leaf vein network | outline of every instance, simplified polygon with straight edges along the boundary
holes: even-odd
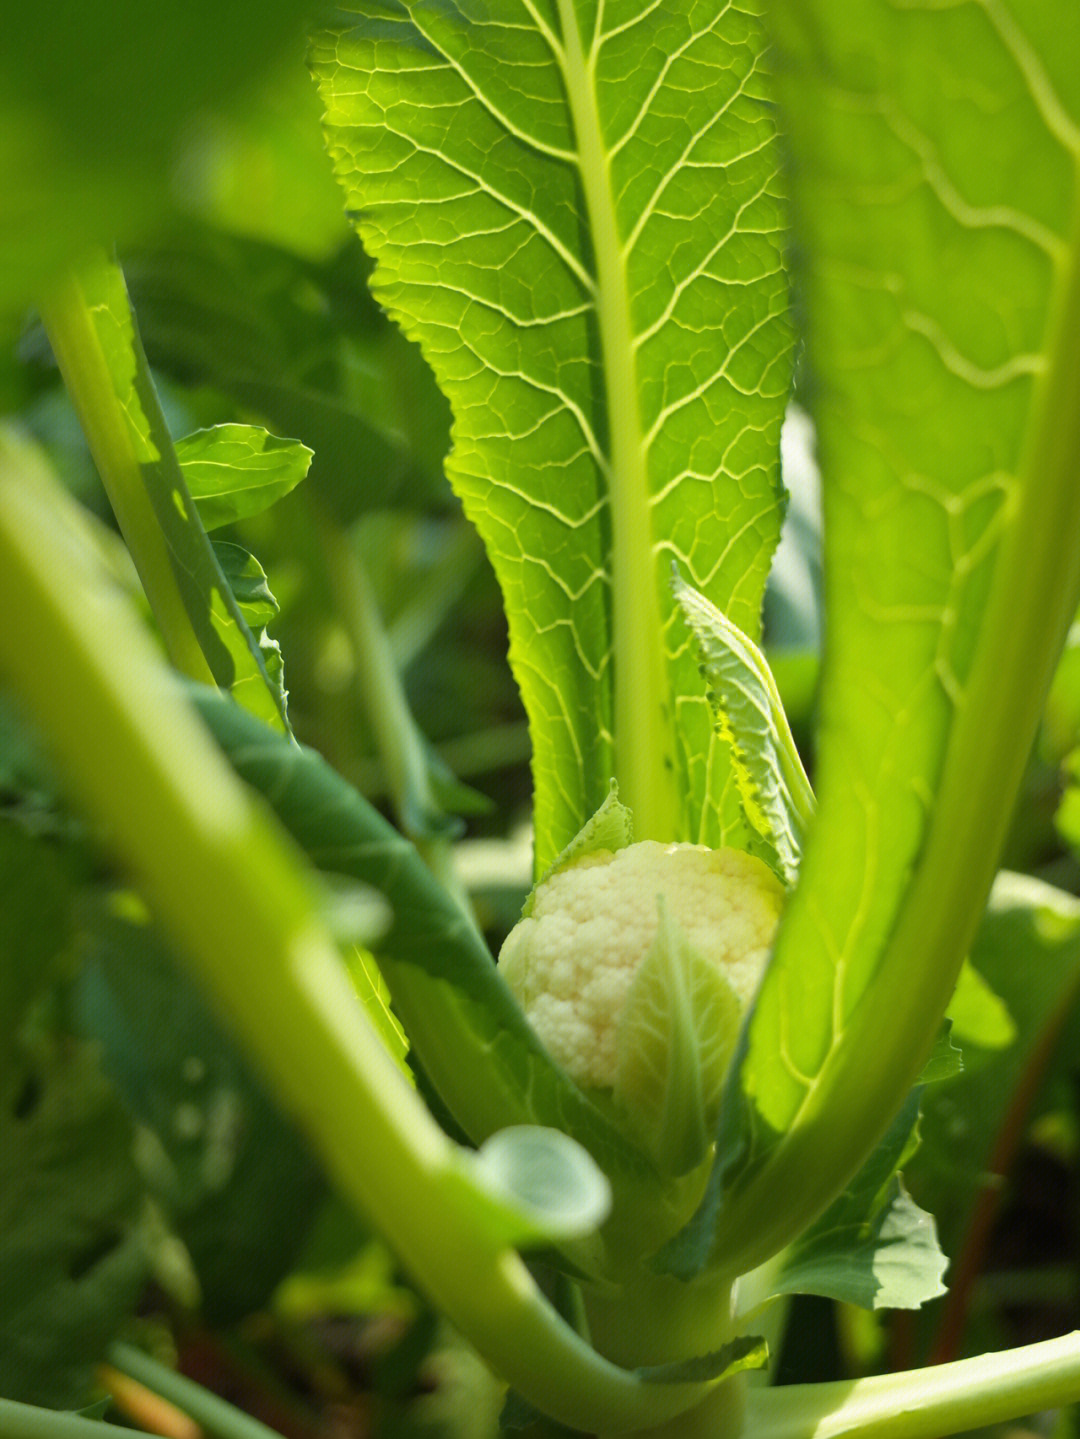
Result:
[[[634,227],[623,243],[624,258],[630,256],[649,220],[656,211],[657,205],[670,184],[679,179],[687,170],[694,169],[723,172],[731,164],[740,162],[770,146],[774,142],[771,134],[755,145],[740,149],[738,156],[726,163],[717,161],[695,162],[690,157],[697,146],[725,116],[730,108],[745,92],[745,79],[725,102],[687,143],[682,153],[669,169],[644,205]],[[769,175],[759,191],[740,207],[739,216],[751,204],[758,200],[775,177],[774,173]],[[703,208],[707,208],[709,201],[707,197]]]
[[[701,261],[689,273],[674,284],[671,295],[662,312],[648,327],[635,335],[633,343],[635,350],[648,342],[670,321],[679,301],[691,285],[705,274],[709,265],[731,240],[741,233],[739,222],[746,210],[758,202],[766,192],[775,175],[771,175],[739,208],[727,231],[719,238]],[[754,275],[752,279],[741,281],[744,284],[760,283],[761,275]]]
[[[475,346],[462,338],[459,346],[474,357],[480,367],[478,374],[484,372],[504,380],[515,380],[540,393],[549,395],[559,401],[563,409],[573,417],[589,450],[602,474],[608,474],[608,461],[597,441],[587,417],[581,407],[560,388],[535,378],[522,369],[501,369],[490,358],[479,353]]]
[[[634,136],[666,81],[670,71],[690,48],[707,35],[714,32],[718,23],[731,7],[730,0],[717,13],[707,27],[693,33],[668,56],[634,116],[621,136],[608,147],[609,161],[615,159],[621,150]],[[695,136],[693,143],[700,137]]]
[[[736,548],[743,536],[755,528],[758,523],[769,511],[766,509],[748,516],[738,528],[728,533],[723,550],[700,578],[695,580],[698,587],[707,590],[715,577],[722,569],[726,561]],[[658,553],[669,550],[676,554],[675,546],[665,540],[655,547]],[[686,559],[687,565],[691,564],[688,557],[679,556]]]
[[[609,503],[609,498],[606,494],[601,496],[586,510],[576,518],[569,516],[552,503],[541,499],[504,482],[493,482],[501,493],[513,495],[530,509],[549,515],[569,530],[578,529],[592,522],[596,517]],[[569,460],[558,464],[557,468],[563,468],[577,458],[576,456]]]
[[[609,30],[604,30],[604,13],[606,6],[606,0],[599,0],[597,12],[596,31],[588,58],[590,64],[594,65],[601,49],[608,41],[628,31],[641,23],[664,5],[667,0],[652,0],[634,16]]]
[[[464,286],[440,280],[438,290],[449,295],[454,295],[503,319],[516,329],[525,330],[535,329],[592,313],[594,308],[590,302],[584,301],[579,305],[545,315],[538,315],[526,318],[515,314],[503,304],[480,294],[473,293]],[[452,243],[469,236],[459,234]],[[482,233],[499,233],[490,231]]]
[[[542,34],[556,61],[561,67],[565,62],[565,49],[559,36],[557,36],[532,0],[522,0],[524,7],[532,18],[538,30]]]
[[[974,388],[984,390],[999,389],[1022,377],[1042,375],[1047,367],[1043,354],[1033,352],[1016,354],[993,368],[982,367],[963,354],[938,322],[924,313],[909,309],[903,311],[901,319],[909,332],[922,336],[931,344],[945,368],[952,374]]]
[[[477,189],[533,227],[538,236],[547,242],[589,295],[596,295],[596,281],[579,259],[551,229],[534,210],[520,204],[496,188],[481,175],[470,169],[440,148],[418,144],[414,137],[394,128],[386,117],[385,128],[409,146],[414,154],[422,154],[439,161],[455,173],[471,181]],[[425,199],[407,202],[399,199],[385,202],[403,207],[410,205],[417,210],[431,203]]]
[[[522,129],[479,88],[463,65],[444,48],[440,46],[437,40],[423,28],[420,8],[415,6],[410,13],[417,30],[436,48],[446,61],[446,67],[458,76],[476,102],[508,133],[527,146],[548,157],[565,162],[576,163],[577,158],[574,152],[551,145]],[[537,16],[538,28],[540,22]]]
[[[731,363],[760,330],[775,322],[775,315],[769,313],[760,317],[731,347],[723,362],[714,372],[691,391],[665,406],[659,412],[652,425],[643,438],[643,448],[649,450],[670,419],[689,405],[702,398],[722,380],[726,380],[740,394],[747,397],[759,392],[755,389],[745,390],[732,380],[729,371]]]
[[[898,107],[883,95],[874,107],[898,141],[913,153],[919,161],[921,178],[954,221],[964,229],[998,229],[1010,231],[1027,240],[1056,263],[1060,263],[1067,243],[1051,229],[1032,217],[1007,205],[980,206],[968,201],[948,173],[935,143]]]
[[[523,549],[520,558],[521,565],[530,564],[542,570],[572,603],[578,603],[583,597],[598,581],[606,583],[608,578],[605,570],[595,567],[580,586],[575,587],[556,571],[548,560],[534,553]],[[534,622],[534,628],[538,634],[545,633],[562,625],[574,628],[572,620],[565,618],[561,618],[544,627]]]

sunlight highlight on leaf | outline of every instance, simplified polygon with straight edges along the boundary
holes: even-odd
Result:
[[[409,336],[419,341],[455,411],[449,475],[488,545],[510,617],[511,657],[533,733],[537,873],[541,873],[603,801],[613,775],[643,837],[716,843],[740,825],[733,785],[666,582],[672,556],[748,632],[757,633],[764,576],[779,530],[776,451],[791,369],[773,126],[759,70],[759,32],[754,12],[706,0],[532,3],[510,0],[494,20],[482,0],[360,0],[354,28],[324,32],[315,40],[311,59],[325,101],[328,143],[360,235],[377,261],[375,293]]]
[[[1080,591],[1080,548],[1061,539],[1080,532],[1075,457],[1080,440],[1080,12],[1055,6],[872,0],[777,0],[768,8],[777,47],[777,85],[788,134],[824,502],[827,623],[817,767],[818,815],[749,1031],[744,1152],[736,1168],[718,1177],[680,1256],[716,1243],[739,1264],[754,1263],[799,1232],[858,1165],[920,1071],[983,907],[1045,694]]]

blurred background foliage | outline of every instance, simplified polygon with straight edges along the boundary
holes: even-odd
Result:
[[[318,102],[304,66],[305,9],[288,0],[249,5],[111,2],[20,9],[6,20],[0,76],[0,409],[42,448],[71,490],[96,518],[120,580],[138,590],[33,303],[94,242],[115,243],[172,434],[243,421],[301,441],[315,453],[308,478],[275,506],[221,532],[258,556],[277,607],[268,629],[283,651],[293,729],[451,868],[496,949],[516,917],[530,879],[528,733],[509,669],[499,591],[442,473],[450,415],[423,362],[369,297],[367,261],[348,228],[321,143]],[[176,969],[149,917],[62,799],[46,754],[9,695],[0,699],[0,1395],[65,1409],[100,1400],[113,1423],[150,1423],[152,1386],[123,1374],[123,1337],[297,1439],[489,1434],[499,1398],[477,1361],[422,1303],[392,1257],[332,1195],[315,1161]],[[1077,1158],[1080,1141],[1080,870],[1080,627],[1063,659],[1004,860],[1019,876],[1001,882],[972,958],[992,996],[953,1014],[965,1073],[928,1091],[909,1187],[936,1216],[952,1263],[952,1295],[916,1315],[872,1315],[815,1300],[795,1300],[778,1367],[782,1380],[827,1379],[1043,1337],[1077,1325],[1080,1294]],[[765,641],[811,773],[814,696],[822,639],[819,511],[810,422],[794,407],[784,437],[784,474],[792,503],[766,603]],[[346,951],[360,964],[378,918],[369,896],[338,887],[326,899]],[[387,752],[386,704],[408,718],[409,754]],[[391,660],[390,693],[371,656]]]

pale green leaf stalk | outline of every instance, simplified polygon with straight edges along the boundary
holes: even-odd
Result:
[[[856,1435],[863,1439],[934,1439],[938,1436],[988,1428],[1015,1418],[1075,1403],[1080,1389],[1080,1346],[1076,1332],[1055,1339],[902,1374],[876,1376],[853,1381],[788,1386],[753,1391],[747,1398],[746,1433],[754,1439],[842,1439]]]
[[[353,26],[317,35],[310,58],[324,98],[328,146],[363,242],[377,262],[372,288],[409,337],[418,340],[454,410],[453,447],[446,470],[485,542],[504,593],[514,667],[532,727],[537,875],[541,875],[603,801],[613,776],[641,839],[717,844],[742,832],[737,795],[666,580],[672,557],[746,632],[757,633],[763,583],[779,531],[778,442],[791,373],[776,140],[765,93],[756,7],[699,0],[664,8],[644,0],[602,7],[576,0],[507,0],[494,10],[482,0],[352,0]]]
[[[229,588],[186,485],[149,370],[120,266],[101,253],[57,283],[40,305],[45,328],[96,465],[172,661],[183,674],[222,687],[274,727],[288,732],[283,686],[269,677],[263,656]]]
[[[5,440],[0,455],[0,604],[21,621],[0,631],[0,670],[38,722],[82,807],[99,823],[193,973],[318,1150],[339,1187],[384,1233],[435,1302],[515,1388],[555,1417],[580,1428],[639,1428],[668,1419],[704,1397],[709,1385],[699,1382],[652,1383],[599,1357],[542,1299],[527,1270],[491,1219],[516,1209],[512,1188],[492,1187],[491,1172],[441,1132],[366,1018],[332,941],[319,922],[316,901],[295,852],[221,759],[133,614],[95,566],[73,505],[30,450]]]

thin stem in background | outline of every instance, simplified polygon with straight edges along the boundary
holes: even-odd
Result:
[[[353,537],[333,521],[313,498],[311,506],[315,529],[321,546],[327,579],[341,620],[353,649],[360,683],[360,696],[386,775],[388,788],[399,825],[415,844],[432,871],[468,913],[469,899],[454,869],[452,841],[458,827],[444,810],[434,792],[426,743],[412,713],[387,630],[363,562],[357,552]]]
[[[148,1433],[166,1439],[206,1439],[201,1426],[185,1412],[159,1394],[108,1364],[101,1364],[97,1372],[98,1383],[111,1395],[112,1404],[127,1420]]]
[[[74,1413],[49,1410],[0,1398],[0,1433],[7,1439],[117,1439],[123,1432],[114,1425],[80,1416]]]
[[[248,1415],[194,1381],[172,1371],[131,1345],[116,1343],[109,1350],[109,1361],[113,1368],[162,1398],[193,1420],[210,1439],[280,1439],[280,1435],[258,1420]]]

